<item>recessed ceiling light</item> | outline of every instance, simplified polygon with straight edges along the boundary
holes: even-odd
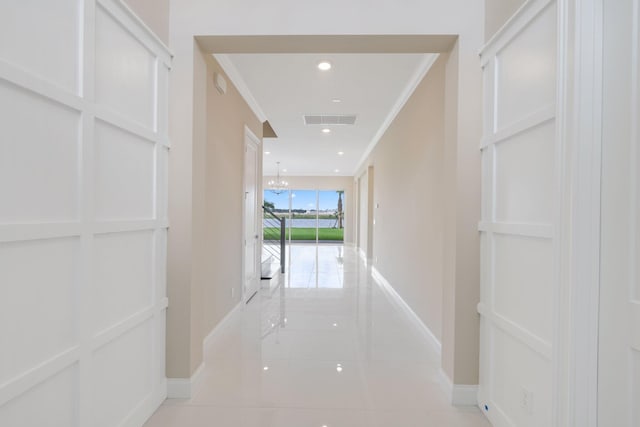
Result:
[[[265,151],[264,153],[265,155],[269,155],[272,153],[269,151]]]
[[[264,366],[263,369],[264,371],[268,371],[269,369],[269,367],[268,366]]]
[[[283,172],[287,172],[287,169],[283,169]]]
[[[327,134],[331,132],[331,129],[327,128],[323,128],[322,131],[323,133]]]
[[[342,101],[341,99],[335,98],[331,100],[333,101],[331,102],[336,103],[341,103]]]
[[[335,169],[334,172],[337,173],[339,172],[339,169]]]
[[[320,69],[322,71],[327,71],[331,69],[332,67],[331,63],[327,61],[323,61],[318,64],[318,69]]]
[[[344,152],[343,151],[339,151],[337,154],[340,156],[344,155]]]

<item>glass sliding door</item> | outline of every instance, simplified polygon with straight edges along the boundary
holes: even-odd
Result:
[[[318,191],[318,240],[322,242],[344,242],[344,192],[337,190],[330,190],[328,191]]]
[[[291,241],[300,242],[317,242],[317,190],[291,190],[291,213],[292,217],[290,231]]]
[[[264,205],[286,220],[286,239],[296,243],[306,243],[325,242],[342,243],[344,239],[344,191],[338,190],[291,190],[276,195],[272,190],[264,190]]]

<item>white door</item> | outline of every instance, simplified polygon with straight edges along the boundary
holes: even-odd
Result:
[[[260,278],[259,275],[259,262],[260,236],[258,224],[258,155],[259,141],[257,137],[247,129],[245,129],[245,151],[244,174],[244,271],[243,298],[245,302],[253,296],[258,288]]]

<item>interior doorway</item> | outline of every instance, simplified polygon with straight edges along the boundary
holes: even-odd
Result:
[[[364,173],[357,178],[358,206],[357,228],[358,232],[357,239],[360,256],[366,260],[373,260],[373,228],[375,224],[374,211],[373,174],[374,170],[374,166],[369,166]]]
[[[244,222],[243,289],[242,296],[244,301],[248,302],[257,291],[260,279],[259,257],[260,243],[258,197],[258,157],[260,141],[248,128],[245,128],[244,190]]]

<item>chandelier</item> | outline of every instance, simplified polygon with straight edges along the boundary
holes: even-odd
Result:
[[[277,175],[276,180],[271,180],[267,183],[269,190],[278,195],[288,190],[288,182],[280,178],[280,173],[279,168],[280,162],[276,162],[277,164]]]

